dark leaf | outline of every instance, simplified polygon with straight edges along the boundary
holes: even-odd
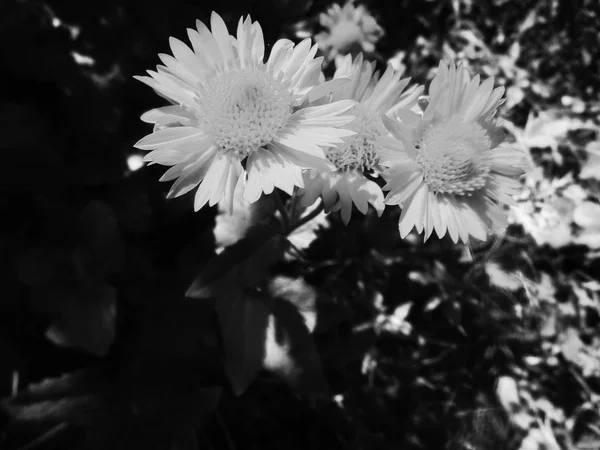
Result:
[[[233,388],[234,392],[238,395],[244,392],[253,380],[262,366],[265,355],[265,340],[269,315],[269,309],[267,305],[265,296],[258,293],[244,293],[240,292],[235,295],[220,298],[217,304],[217,311],[221,327],[222,339],[224,350],[224,359],[225,369]]]
[[[230,292],[232,288],[243,288],[256,286],[268,273],[272,265],[279,261],[288,244],[286,238],[279,234],[274,234],[270,228],[261,228],[229,247],[208,262],[189,288],[186,295],[196,299],[207,298]]]
[[[55,321],[47,332],[47,337],[57,345],[66,346],[74,346],[82,348],[98,356],[102,356],[106,354],[115,337],[116,304],[117,292],[112,286],[92,281],[86,281],[77,289],[64,292],[62,310],[59,318]]]
[[[173,440],[170,447],[170,450],[196,450],[199,448],[198,443],[196,432],[193,427],[189,426],[185,426],[178,430],[174,433]]]
[[[80,220],[81,245],[79,251],[82,259],[89,273],[96,273],[102,275],[115,273],[119,271],[124,261],[124,250],[116,215],[111,207],[99,201],[92,201],[81,211]]]
[[[88,369],[63,375],[59,378],[47,379],[39,383],[32,384],[24,391],[8,399],[3,400],[1,404],[2,410],[9,415],[12,425],[41,424],[54,424],[66,421],[74,423],[90,423],[96,415],[102,408],[103,401],[100,393],[107,387],[107,381],[104,371],[100,369]]]

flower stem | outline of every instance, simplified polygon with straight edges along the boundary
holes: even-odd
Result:
[[[307,223],[316,217],[322,212],[324,208],[324,204],[323,201],[320,201],[319,205],[312,211],[303,217],[298,220],[290,229],[290,233]]]

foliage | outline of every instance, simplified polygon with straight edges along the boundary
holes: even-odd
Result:
[[[218,208],[193,213],[191,196],[166,201],[167,186],[155,182],[161,169],[151,166],[136,171],[133,143],[146,131],[138,116],[160,102],[131,78],[155,62],[155,54],[166,50],[169,35],[182,37],[195,18],[206,21],[214,8],[229,22],[248,12],[264,26],[266,40],[294,36],[300,24],[313,34],[319,31],[316,17],[330,5],[326,1],[200,2],[70,2],[23,0],[0,5],[3,66],[0,101],[6,169],[0,181],[0,276],[3,288],[0,305],[0,448],[115,449],[273,448],[384,449],[579,449],[600,448],[600,334],[599,233],[600,5],[596,0],[370,1],[365,3],[386,33],[376,45],[380,66],[393,56],[418,83],[430,79],[440,58],[460,59],[474,72],[495,76],[507,89],[505,129],[529,154],[531,168],[505,237],[477,248],[455,246],[448,240],[421,242],[413,235],[401,241],[397,228],[398,212],[388,209],[380,220],[371,213],[344,226],[335,214],[325,215],[289,204],[283,214],[272,195],[231,217]],[[309,213],[318,219],[302,223]]]

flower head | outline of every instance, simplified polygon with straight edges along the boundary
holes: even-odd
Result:
[[[415,103],[423,88],[413,88],[404,93],[410,79],[400,79],[401,74],[389,67],[381,78],[374,70],[374,64],[364,61],[361,53],[353,62],[350,55],[340,59],[333,80],[347,78],[351,81],[332,92],[332,101],[354,100],[358,102],[348,111],[356,118],[345,126],[354,135],[343,138],[343,144],[326,149],[326,156],[335,166],[335,171],[311,170],[304,173],[306,187],[300,191],[302,205],[309,206],[319,197],[323,198],[325,208],[329,211],[340,211],[342,219],[346,224],[350,221],[353,202],[361,213],[366,214],[370,203],[380,216],[384,209],[383,194],[378,184],[366,178],[365,173],[372,173],[379,168],[379,150],[380,138],[389,135],[382,122],[381,116],[399,108],[411,108]]]
[[[470,235],[484,241],[491,232],[503,229],[507,226],[507,220],[501,208],[502,204],[514,204],[512,197],[521,186],[515,178],[523,173],[523,153],[518,149],[502,145],[503,133],[493,118],[497,109],[503,102],[503,88],[493,89],[493,77],[481,82],[478,75],[472,79],[465,68],[441,63],[438,74],[431,83],[429,90],[430,101],[422,116],[406,110],[396,111],[396,119],[384,118],[385,125],[397,140],[395,146],[388,141],[382,157],[389,168],[383,174],[388,184],[383,188],[390,191],[385,200],[386,204],[399,205],[403,208],[399,223],[400,234],[404,238],[414,226],[419,233],[425,231],[426,240],[434,230],[440,238],[448,232],[454,242],[461,240],[467,244]]]
[[[371,53],[375,50],[375,43],[383,36],[384,32],[373,16],[372,17],[363,5],[355,7],[352,1],[348,1],[342,8],[339,4],[335,4],[325,13],[321,13],[319,17],[320,23],[326,30],[315,37],[322,51],[328,52],[332,58],[337,54],[351,54],[355,55],[360,52]]]
[[[149,77],[136,77],[174,104],[152,110],[142,116],[142,120],[155,124],[154,132],[134,144],[140,149],[153,151],[146,155],[145,161],[171,166],[160,181],[176,180],[168,196],[183,195],[198,186],[195,196],[195,211],[208,203],[211,207],[224,197],[231,210],[234,190],[238,183],[244,183],[244,197],[250,202],[256,201],[262,193],[269,194],[277,187],[291,194],[295,186],[303,186],[302,168],[331,167],[322,150],[339,143],[352,132],[338,128],[353,118],[342,114],[353,106],[352,101],[338,102],[320,106],[305,107],[307,103],[323,97],[346,80],[322,83],[321,58],[315,58],[317,49],[308,38],[296,46],[290,41],[282,39],[274,44],[268,60],[264,62],[264,39],[259,23],[240,19],[236,37],[230,35],[221,17],[214,12],[211,17],[211,30],[198,20],[196,30],[187,29],[192,48],[174,38],[169,39],[173,55],[159,55],[164,65],[158,65],[156,71],[148,71]]]

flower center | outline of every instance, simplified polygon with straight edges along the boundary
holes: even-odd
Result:
[[[274,79],[260,69],[241,69],[216,75],[199,93],[201,109],[197,113],[199,121],[206,132],[214,138],[216,143],[225,150],[232,150],[245,157],[272,141],[279,130],[284,127],[292,113],[291,105],[293,97],[288,83]]]
[[[350,123],[344,127],[357,133],[344,139],[344,143],[336,147],[328,149],[327,153],[327,157],[336,167],[340,171],[356,170],[367,171],[372,170],[379,160],[375,144],[376,140],[381,133],[378,129],[371,115],[359,104],[354,107],[348,113],[357,117]]]
[[[416,161],[422,170],[424,180],[435,193],[459,195],[469,195],[484,186],[491,167],[491,154],[490,150],[491,142],[485,130],[476,123],[461,123],[459,119],[455,118],[444,122],[432,124],[426,129],[420,142],[417,146],[418,152]]]

